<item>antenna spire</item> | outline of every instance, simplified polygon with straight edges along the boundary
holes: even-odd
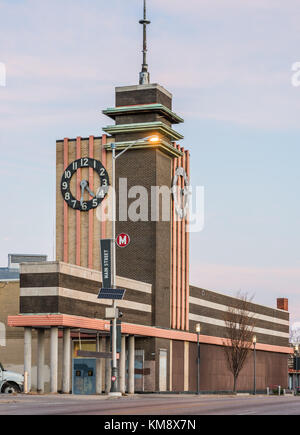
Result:
[[[143,60],[142,69],[140,73],[139,82],[140,85],[145,84],[149,84],[150,82],[150,73],[148,72],[147,55],[147,26],[151,23],[147,18],[146,4],[146,0],[144,0],[144,18],[138,22],[143,25]]]

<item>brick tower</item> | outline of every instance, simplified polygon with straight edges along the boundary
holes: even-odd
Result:
[[[138,201],[139,195],[146,191],[148,200],[147,207],[140,214],[139,221],[121,221],[127,217],[122,210],[117,219],[117,232],[130,234],[131,244],[125,249],[117,249],[117,274],[123,276],[152,284],[153,293],[152,308],[152,325],[166,327],[171,327],[172,283],[172,256],[173,238],[172,233],[173,219],[172,199],[169,195],[169,215],[167,220],[163,220],[161,201],[159,213],[154,217],[153,189],[165,187],[171,189],[174,172],[174,168],[178,166],[178,159],[182,159],[185,153],[173,142],[183,138],[171,126],[184,121],[172,111],[172,95],[159,84],[141,84],[141,85],[116,88],[116,106],[102,112],[114,120],[115,124],[102,129],[112,137],[116,144],[117,150],[122,150],[133,142],[154,134],[159,136],[160,140],[154,145],[146,141],[139,142],[134,146],[117,161],[116,171],[117,175],[117,196],[125,206],[127,201],[127,212]],[[119,190],[120,181],[126,186],[127,190]],[[180,234],[181,239],[186,237]],[[107,150],[111,149],[108,144]]]

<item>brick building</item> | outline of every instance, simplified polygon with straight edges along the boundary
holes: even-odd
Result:
[[[8,369],[24,373],[24,327],[32,329],[31,353],[32,381],[32,391],[37,390],[37,373],[39,349],[38,331],[44,331],[43,347],[44,351],[43,366],[44,391],[50,391],[51,365],[51,329],[57,333],[58,358],[57,363],[57,387],[60,392],[63,388],[63,330],[70,330],[70,371],[72,358],[76,359],[76,349],[96,351],[98,339],[101,350],[109,350],[109,322],[104,319],[104,304],[99,301],[95,302],[102,277],[100,272],[60,262],[29,263],[21,265],[21,280],[0,281],[0,301],[1,305],[0,320],[2,334],[0,342],[0,361]],[[195,392],[197,388],[197,336],[195,332],[195,324],[201,322],[200,349],[200,389],[204,392],[229,391],[232,389],[232,376],[227,367],[223,350],[224,324],[223,315],[229,306],[238,306],[238,299],[207,290],[191,287],[189,310],[190,328],[188,332],[169,328],[152,327],[151,319],[151,285],[121,277],[117,281],[118,286],[127,288],[126,298],[118,304],[124,313],[122,329],[122,345],[128,361],[130,357],[128,350],[134,343],[134,391],[184,391]],[[254,331],[257,337],[256,353],[257,357],[257,391],[265,390],[267,386],[280,385],[284,388],[288,386],[288,357],[292,350],[288,345],[289,313],[281,308],[271,308],[252,303],[249,306],[249,313],[255,313],[257,319]],[[251,351],[239,378],[238,391],[253,391],[253,352]],[[110,388],[109,375],[109,365],[102,360],[98,369],[101,377],[98,381],[98,392],[108,392]],[[125,377],[125,390],[129,390],[128,366]],[[280,299],[277,306],[282,307]]]
[[[171,126],[183,120],[172,111],[172,98],[170,93],[156,83],[116,89],[116,107],[103,111],[116,121],[115,125],[103,128],[107,134],[98,137],[57,140],[57,189],[56,262],[40,262],[21,265],[20,286],[20,315],[8,317],[8,326],[25,328],[25,366],[30,372],[31,360],[32,331],[37,329],[37,363],[44,365],[44,351],[47,346],[50,357],[49,372],[51,392],[61,388],[68,392],[71,387],[71,357],[77,357],[73,350],[86,339],[89,349],[108,349],[109,320],[105,320],[105,308],[112,302],[96,299],[101,283],[99,239],[111,237],[111,223],[109,219],[99,221],[99,215],[107,213],[108,197],[99,207],[85,211],[72,208],[64,199],[61,186],[62,174],[77,159],[94,159],[101,161],[111,178],[111,143],[115,143],[119,151],[132,142],[136,143],[117,163],[117,187],[121,179],[126,179],[129,208],[136,198],[130,198],[130,189],[141,185],[148,193],[150,211],[151,186],[171,186],[177,170],[181,167],[189,177],[189,152],[177,144],[179,136]],[[122,350],[120,354],[120,386],[122,391],[196,391],[197,351],[195,325],[200,322],[202,327],[200,339],[201,349],[200,390],[205,391],[229,391],[232,383],[222,348],[225,328],[224,315],[228,307],[237,305],[237,299],[192,286],[189,282],[189,250],[188,215],[178,216],[171,194],[169,200],[170,219],[123,221],[117,215],[117,233],[130,233],[131,242],[127,249],[117,249],[117,285],[126,289],[125,299],[117,303],[124,315],[122,319]],[[277,384],[287,388],[287,367],[289,351],[289,315],[283,298],[276,309],[249,303],[249,312],[255,313],[256,322],[254,331],[257,337],[257,390],[264,390],[267,386]],[[91,168],[82,168],[71,177],[70,187],[79,201],[81,179],[88,179],[90,188],[96,191],[100,185],[99,178]],[[239,378],[238,390],[250,390],[253,383],[253,360],[251,353]],[[96,386],[98,391],[109,391],[109,362],[98,361]],[[155,144],[136,140],[155,133],[161,139]],[[37,371],[40,375],[40,389],[44,390],[45,380],[41,366]],[[180,188],[184,186],[184,177],[179,177]],[[62,346],[62,355],[58,355],[58,346]],[[58,372],[64,381],[58,382]],[[58,362],[64,356],[63,363]]]
[[[28,374],[29,387],[55,392],[60,389],[67,394],[70,390],[101,393],[110,389],[110,359],[93,360],[77,358],[76,349],[109,351],[110,322],[105,319],[105,310],[112,302],[96,298],[102,283],[99,240],[112,238],[112,223],[108,213],[111,193],[101,202],[98,194],[112,178],[112,143],[118,153],[131,146],[116,162],[117,234],[126,233],[130,235],[131,242],[127,249],[117,249],[117,286],[126,289],[125,298],[117,303],[123,313],[119,361],[119,387],[122,392],[147,391],[196,391],[197,351],[197,336],[194,325],[201,323],[200,391],[227,391],[233,388],[223,349],[225,332],[224,314],[228,308],[237,305],[238,299],[191,286],[189,280],[189,214],[184,206],[190,174],[190,151],[178,144],[184,137],[173,128],[184,120],[173,111],[172,94],[159,84],[151,83],[146,62],[146,42],[144,39],[143,64],[139,85],[117,87],[115,91],[115,105],[103,111],[113,123],[103,128],[104,134],[98,137],[65,138],[56,142],[56,262],[25,263],[21,265],[20,284],[15,284],[14,304],[19,299],[19,313],[7,312],[7,335],[12,334],[20,328],[24,332],[24,369]],[[262,390],[272,383],[287,387],[287,369],[289,349],[289,315],[284,300],[280,300],[277,308],[264,307],[253,303],[248,303],[248,311],[255,314],[255,333],[257,337],[257,389]],[[253,360],[251,352],[239,377],[238,390],[251,390],[253,385]],[[169,188],[169,196],[162,201],[162,195],[153,196],[153,189]],[[152,134],[157,137],[156,143],[150,143],[148,139]],[[149,22],[145,17],[141,22],[145,30]],[[162,212],[163,204],[167,210],[167,220]],[[146,202],[141,202],[142,194],[146,195]],[[19,348],[19,362],[23,351]],[[36,386],[34,370],[33,366],[37,373]],[[1,358],[4,350],[0,346]]]

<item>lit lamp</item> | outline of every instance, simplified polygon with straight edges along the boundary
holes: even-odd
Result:
[[[201,324],[199,323],[196,324],[197,342],[197,393],[199,396],[200,392],[200,342]]]
[[[152,143],[156,143],[159,142],[160,138],[157,136],[150,136],[148,139],[148,141]]]
[[[256,335],[254,335],[252,340],[254,351],[253,350],[254,362],[254,383],[253,394],[256,395],[256,347],[257,339]]]

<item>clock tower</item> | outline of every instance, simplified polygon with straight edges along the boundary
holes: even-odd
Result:
[[[187,190],[190,174],[190,153],[177,143],[184,137],[175,129],[184,120],[174,112],[171,93],[159,84],[151,82],[147,59],[147,27],[150,23],[146,14],[146,0],[144,0],[143,35],[143,62],[137,85],[116,87],[114,104],[103,111],[109,121],[99,136],[68,138],[57,141],[56,261],[25,264],[20,265],[20,315],[8,317],[8,327],[24,327],[24,371],[27,375],[28,393],[31,387],[32,361],[37,367],[37,392],[44,392],[47,365],[45,361],[45,345],[49,346],[49,390],[53,393],[60,391],[69,395],[72,377],[72,390],[74,394],[85,394],[153,392],[231,391],[231,373],[226,367],[225,349],[231,346],[225,318],[226,311],[240,311],[241,305],[257,319],[248,332],[258,334],[257,349],[261,363],[261,388],[275,383],[285,386],[289,336],[289,315],[281,305],[276,310],[189,285],[189,246]],[[116,286],[124,292],[108,292],[107,297],[99,297],[99,289],[105,286],[109,268],[108,261],[101,272],[100,239],[109,239],[116,244]],[[251,366],[246,364],[239,388],[248,390],[252,378]],[[112,185],[116,187],[116,221],[112,222],[111,214]],[[36,359],[32,360],[33,330],[37,330]],[[265,368],[270,362],[277,368],[266,381]],[[111,319],[114,327],[119,319],[118,334],[112,334]],[[122,293],[124,297],[114,301],[112,310],[112,299],[116,293]],[[201,342],[201,378],[199,374],[199,354]],[[62,369],[60,386],[58,378],[60,371],[59,365]],[[110,259],[107,252],[103,254],[104,260]],[[156,141],[150,141],[150,136],[156,136]]]
[[[173,111],[172,94],[162,86],[156,83],[151,83],[146,57],[147,51],[147,25],[146,8],[144,8],[144,17],[140,22],[143,26],[143,63],[138,85],[119,87],[115,88],[115,105],[102,111],[113,122],[103,128],[104,134],[99,137],[65,139],[57,142],[57,260],[92,269],[100,269],[100,238],[111,238],[111,222],[104,218],[107,214],[109,196],[106,192],[98,203],[96,193],[103,184],[103,180],[110,180],[112,164],[111,143],[115,143],[117,154],[131,145],[126,153],[116,160],[116,191],[117,205],[116,228],[117,234],[129,234],[131,242],[125,249],[118,248],[116,253],[117,275],[151,285],[151,315],[148,322],[152,326],[185,330],[189,329],[188,315],[189,305],[189,238],[186,230],[187,216],[179,211],[172,195],[172,184],[174,180],[182,192],[189,177],[189,153],[177,143],[184,137],[173,128],[184,120]],[[62,182],[68,182],[68,191],[78,206],[73,208],[71,203],[65,198]],[[68,171],[76,161],[80,163],[68,181],[65,179]],[[153,144],[143,139],[152,135],[158,136],[159,140]],[[102,179],[99,170],[103,167],[105,171]],[[83,159],[90,163],[85,168]],[[98,165],[96,171],[94,165]]]

